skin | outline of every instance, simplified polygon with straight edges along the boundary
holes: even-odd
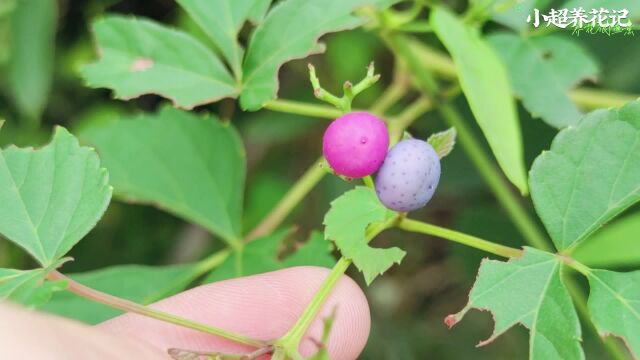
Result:
[[[133,314],[126,314],[94,327],[53,316],[30,311],[4,303],[0,303],[0,318],[3,324],[0,328],[0,347],[3,358],[12,359],[169,359],[165,349],[173,347],[192,350],[240,353],[251,351],[251,349],[220,338]],[[156,308],[195,320],[261,339],[274,339],[283,335],[293,325],[328,274],[328,269],[313,267],[297,267],[274,272],[215,283],[192,289],[152,305]],[[314,340],[320,340],[323,326],[321,320],[327,317],[336,309],[335,323],[328,344],[332,359],[343,360],[356,359],[366,344],[370,328],[370,314],[366,298],[355,282],[347,277],[342,277],[301,343],[300,351],[306,357],[318,351]]]

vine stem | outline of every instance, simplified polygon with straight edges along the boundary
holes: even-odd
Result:
[[[391,83],[384,92],[371,107],[370,111],[375,114],[384,115],[385,112],[405,95],[410,86],[409,81],[409,77],[401,66],[395,66],[393,78]]]
[[[47,275],[48,279],[54,281],[65,281],[68,285],[67,290],[77,295],[92,301],[123,310],[177,325],[217,336],[242,344],[258,348],[269,346],[266,342],[248,337],[222,329],[214,327],[177,316],[144,306],[131,301],[113,296],[85,286],[68,277],[56,270],[54,270]]]
[[[293,186],[267,216],[246,237],[246,241],[251,241],[269,234],[279,226],[286,217],[300,202],[320,181],[324,177],[327,172],[322,166],[323,157],[320,157]]]
[[[296,114],[306,116],[330,119],[334,119],[342,116],[343,112],[335,107],[307,103],[289,100],[273,100],[266,103],[264,107],[266,109],[279,112]]]
[[[398,227],[403,230],[435,236],[471,247],[482,250],[489,253],[508,258],[515,257],[519,257],[523,255],[523,251],[519,249],[513,248],[489,241],[470,235],[441,227],[423,222],[405,218],[399,223]]]
[[[351,260],[344,257],[341,257],[331,271],[308,305],[299,319],[286,335],[276,342],[275,345],[285,349],[286,353],[295,359],[299,359],[298,347],[304,335],[340,278],[342,277],[351,264]],[[391,227],[400,219],[400,215],[391,217],[384,222],[371,225],[364,240],[368,243],[383,231]]]
[[[418,99],[397,116],[391,119],[388,124],[389,131],[392,144],[394,144],[400,141],[406,128],[410,126],[412,122],[422,114],[433,108],[433,102],[428,98],[424,96]]]
[[[446,103],[439,107],[440,112],[443,117],[451,126],[456,128],[458,134],[459,142],[477,169],[513,222],[523,235],[528,243],[540,249],[548,251],[553,251],[546,238],[537,225],[531,218],[507,183],[489,157],[484,149],[468,127],[456,109],[453,108],[450,104]]]

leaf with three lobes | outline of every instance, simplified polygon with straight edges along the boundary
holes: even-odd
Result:
[[[106,293],[146,305],[175,294],[187,287],[194,279],[200,275],[200,271],[195,264],[156,267],[137,265],[121,265],[83,273],[69,274],[70,278],[84,285]],[[97,324],[122,314],[120,310],[85,299],[69,292],[61,292],[55,294],[49,303],[43,306],[40,310],[91,324]]]
[[[222,0],[218,1],[204,0],[176,0],[180,5],[189,15],[211,39],[218,48],[233,70],[235,74],[241,75],[241,67],[243,54],[243,50],[237,39],[238,34],[242,26],[250,15],[257,2],[256,0]]]
[[[0,151],[0,233],[27,251],[44,267],[50,266],[60,259],[95,226],[102,216],[110,202],[112,189],[108,184],[108,173],[100,164],[100,160],[93,149],[80,146],[76,138],[63,128],[58,127],[50,144],[40,149],[23,149],[12,146]]]
[[[172,29],[149,20],[111,15],[94,22],[93,27],[100,56],[99,61],[83,68],[82,75],[89,87],[106,87],[114,90],[116,97],[123,99],[130,99],[146,94],[157,94],[173,101],[175,106],[190,109],[198,105],[214,102],[222,98],[238,96],[238,88],[235,81],[215,54],[192,36],[181,31]]]
[[[331,254],[331,248],[323,238],[321,234],[315,231],[311,233],[309,240],[282,260],[278,259],[284,240],[292,231],[285,229],[247,243],[241,253],[234,252],[203,281],[207,283],[220,281],[237,277],[253,275],[296,266],[317,266],[331,268],[335,264],[335,260]]]
[[[81,137],[97,147],[105,166],[109,169],[116,196],[122,200],[153,204],[204,228],[230,242],[240,237],[240,224],[245,173],[245,152],[240,138],[233,127],[222,123],[212,115],[202,117],[166,106],[155,114],[145,114],[132,119],[123,119],[103,125],[88,127],[81,133]]]
[[[244,73],[243,82],[243,90],[239,101],[244,110],[258,110],[267,102],[276,97],[278,86],[278,71],[283,64],[294,59],[302,58],[319,51],[318,38],[327,33],[355,28],[361,24],[362,20],[350,14],[359,6],[375,4],[376,0],[327,0],[319,1],[297,0],[288,0],[279,3],[272,8],[264,20],[255,30],[250,39],[243,66]]]
[[[588,302],[589,311],[594,324],[602,336],[610,334],[623,338],[625,342],[636,358],[640,357],[640,271],[621,273],[603,270],[592,270],[589,274],[590,294]]]
[[[430,23],[436,33],[450,53],[456,66],[461,87],[468,101],[475,118],[483,132],[501,168],[509,180],[525,195],[528,191],[524,159],[524,154],[520,126],[516,110],[516,105],[511,93],[511,88],[507,72],[501,61],[490,46],[482,38],[477,30],[468,26],[448,10],[441,7],[435,7],[431,14]]]
[[[586,241],[580,243],[572,254],[572,257],[585,264],[591,267],[603,267],[607,268],[616,267],[627,267],[640,265],[640,246],[638,246],[638,234],[640,234],[640,213],[633,214],[609,224],[596,232]]]
[[[360,186],[347,192],[332,202],[330,210],[326,213],[323,223],[325,227],[325,238],[334,242],[344,257],[352,260],[356,266],[363,274],[368,285],[379,275],[385,272],[395,263],[399,264],[407,253],[396,247],[385,249],[373,248],[368,245],[366,239],[366,229],[371,224],[384,221],[388,211],[380,202],[372,189]]]
[[[490,35],[487,39],[501,58],[508,70],[515,95],[521,99],[524,106],[533,116],[540,117],[548,124],[557,128],[563,128],[577,123],[582,115],[569,96],[569,90],[585,79],[595,79],[598,74],[598,65],[586,51],[576,42],[557,35],[551,35],[527,38],[511,33],[502,32]]]
[[[472,308],[491,311],[495,322],[494,331],[490,338],[481,342],[479,346],[486,345],[515,325],[519,323],[530,329],[530,341],[529,358],[533,360],[560,359],[585,359],[581,344],[581,327],[571,298],[561,279],[560,269],[561,264],[557,257],[553,254],[526,247],[524,255],[506,262],[485,259],[481,264],[476,282],[469,296],[469,302],[463,310],[446,318],[445,323],[451,328]]]
[[[601,110],[588,114],[576,126],[565,129],[555,137],[550,150],[538,156],[531,169],[530,180],[531,193],[537,212],[559,251],[570,248],[589,236],[604,224],[640,199],[640,101],[635,101],[619,109]]]
[[[64,282],[57,282],[45,281],[45,269],[38,269],[25,271],[12,269],[4,269],[0,268],[0,300],[7,300],[24,305],[36,307],[44,304],[49,301],[52,295],[56,292],[64,289],[66,285]]]

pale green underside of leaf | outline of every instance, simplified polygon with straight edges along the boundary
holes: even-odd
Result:
[[[599,230],[586,241],[580,243],[572,254],[572,257],[585,264],[591,267],[600,267],[598,268],[636,266],[640,265],[640,248],[638,240],[638,234],[640,234],[640,213],[639,212],[612,223]]]
[[[580,82],[585,79],[595,79],[598,74],[598,66],[594,59],[576,42],[559,35],[550,35],[525,38],[512,33],[497,33],[489,36],[488,40],[501,58],[508,70],[513,88],[514,94],[522,100],[523,104],[532,115],[541,118],[548,124],[557,128],[563,128],[577,123],[582,114],[570,98],[568,92]]]
[[[530,182],[532,196],[537,212],[558,249],[564,250],[586,238],[601,226],[640,199],[640,100],[618,109],[596,111],[584,117],[577,126],[568,128],[560,132],[553,141],[550,151],[545,152],[537,158],[531,169]]]
[[[145,305],[158,301],[164,298],[175,294],[187,287],[200,273],[194,264],[160,267],[154,267],[138,265],[121,265],[89,272],[69,275],[72,279],[84,285],[100,291]],[[61,292],[55,294],[50,302],[43,306],[41,310],[58,315],[77,320],[90,324],[96,324],[122,314],[120,310],[85,299],[69,292]]]
[[[383,274],[395,263],[399,264],[407,253],[396,247],[385,249],[373,248],[368,245],[365,238],[366,229],[370,224],[383,221],[387,213],[387,209],[381,204],[373,190],[366,187],[359,186],[345,193],[331,203],[331,207],[325,216],[323,223],[325,227],[325,238],[334,242],[344,257],[352,260],[355,265],[363,274],[368,285],[379,275]]]
[[[288,230],[280,230],[271,235],[254,240],[246,245],[238,259],[239,254],[234,252],[226,261],[209,274],[203,283],[207,283],[234,278],[241,276],[247,276],[269,272],[295,266],[316,266],[330,268],[335,264],[335,260],[331,254],[331,247],[319,232],[312,232],[308,241],[298,248],[295,252],[280,260],[279,255],[283,245],[283,240],[291,232]]]
[[[175,106],[189,109],[195,106],[213,102],[226,97],[236,97],[239,91],[232,77],[214,53],[193,37],[183,32],[169,28],[148,20],[117,16],[109,16],[94,22],[93,26],[100,58],[97,62],[83,68],[82,74],[88,86],[109,88],[114,90],[116,97],[124,99],[134,98],[144,94],[157,94],[173,101]]]
[[[276,97],[278,88],[278,71],[282,64],[291,60],[305,57],[317,49],[317,42],[319,37],[327,33],[354,28],[361,24],[362,20],[350,14],[358,6],[375,3],[375,0],[327,0],[319,1],[297,0],[287,0],[275,5],[268,14],[263,23],[257,28],[251,37],[244,62],[243,92],[240,97],[240,104],[244,110],[257,110],[270,100]]]
[[[449,129],[441,132],[435,133],[430,136],[427,141],[434,149],[438,155],[440,159],[445,157],[450,154],[454,147],[455,146],[457,133],[454,127]]]
[[[542,360],[553,359],[585,359],[581,344],[581,327],[570,296],[561,279],[559,261],[555,255],[527,247],[523,256],[506,262],[485,259],[481,264],[476,282],[469,296],[469,304],[459,313],[451,316],[455,317],[454,321],[448,319],[450,325],[456,324],[471,308],[491,311],[495,322],[494,331],[490,338],[479,344],[485,345],[519,323],[530,329],[530,343],[529,358]]]
[[[38,120],[48,100],[53,73],[53,64],[55,48],[55,37],[57,14],[57,7],[56,2],[48,0],[21,0],[16,2],[16,6],[8,19],[8,36],[7,43],[9,55],[6,71],[7,91],[23,117]],[[0,42],[4,41],[0,37]]]
[[[640,271],[625,273],[619,273],[602,270],[592,270],[589,276],[590,292],[588,306],[592,320],[599,332],[603,335],[613,334],[622,338],[635,356],[635,358],[640,358]]]
[[[39,306],[47,302],[51,297],[54,292],[61,290],[66,286],[61,282],[53,282],[45,281],[45,270],[39,269],[24,271],[12,269],[4,269],[0,268],[0,300],[6,300],[28,306]]]
[[[50,144],[38,150],[10,147],[0,152],[0,218],[0,233],[27,251],[44,267],[51,265],[62,257],[95,226],[108,206],[111,196],[111,188],[108,184],[108,175],[106,170],[100,167],[100,160],[94,150],[79,145],[75,137],[59,126]]]
[[[157,114],[147,114],[131,119],[124,119],[101,126],[88,127],[82,134],[82,138],[95,145],[111,175],[111,181],[119,198],[124,200],[155,205],[203,227],[229,241],[239,237],[245,172],[245,152],[240,138],[232,126],[222,124],[213,116],[200,117],[181,110],[174,109],[167,106],[162,108]]]
[[[520,126],[516,110],[515,102],[512,96],[507,72],[502,63],[491,47],[482,39],[475,29],[468,27],[453,14],[444,8],[436,7],[431,14],[430,22],[434,30],[452,56],[457,69],[461,86],[473,113],[489,144],[500,166],[510,181],[525,195],[528,191]]]
[[[208,0],[177,0],[181,7],[185,9],[192,18],[211,39],[221,52],[224,57],[230,65],[234,72],[240,75],[243,54],[243,50],[237,40],[237,36],[242,26],[247,19],[255,5],[258,7],[264,4],[254,4],[259,2],[264,3],[264,1],[250,0],[220,0],[216,1]]]

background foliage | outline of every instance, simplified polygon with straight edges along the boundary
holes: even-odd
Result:
[[[69,254],[78,260],[64,266],[81,281],[97,269],[121,265],[91,277],[94,286],[146,304],[175,292],[165,284],[188,284],[201,275],[196,262],[242,233],[256,225],[317,157],[326,120],[263,111],[255,113],[241,112],[229,101],[196,107],[196,115],[168,108],[157,95],[145,95],[128,102],[114,101],[109,91],[88,89],[80,78],[81,65],[95,61],[91,20],[102,17],[92,30],[99,41],[109,42],[119,24],[134,14],[176,26],[176,34],[157,33],[166,41],[176,41],[191,51],[193,77],[180,77],[195,90],[182,97],[164,94],[186,109],[217,97],[239,97],[242,108],[257,108],[275,91],[273,79],[260,74],[259,62],[275,49],[252,46],[244,30],[231,20],[246,49],[224,45],[218,50],[233,65],[231,70],[203,65],[202,58],[216,58],[200,46],[187,43],[177,31],[187,32],[209,46],[209,37],[221,37],[220,44],[227,44],[224,33],[214,27],[200,29],[197,23],[211,23],[210,19],[189,18],[174,1],[86,0],[18,0],[0,4],[0,106],[0,117],[7,120],[0,133],[0,144],[36,145],[46,143],[55,125],[63,125],[98,147],[141,146],[139,162],[158,170],[154,181],[176,182],[187,198],[165,193],[161,206],[183,201],[189,204],[179,218],[152,207],[113,201],[100,224]],[[477,340],[486,338],[493,321],[487,313],[469,312],[463,325],[448,331],[441,318],[465,307],[483,252],[435,240],[424,241],[424,236],[391,231],[379,236],[376,247],[399,247],[407,252],[401,267],[395,267],[367,287],[355,268],[350,275],[362,283],[372,307],[373,330],[363,359],[392,358],[396,359],[525,358],[528,352],[528,334],[521,326],[502,335],[490,346],[476,349]],[[489,139],[483,146],[499,154],[498,161],[514,172],[506,175],[524,194],[527,186],[523,171],[532,167],[535,156],[549,147],[557,128],[576,122],[581,113],[568,92],[584,79],[598,79],[586,85],[640,94],[640,48],[635,37],[595,35],[545,37],[544,41],[526,40],[516,35],[494,32],[487,42],[501,51],[480,68],[491,69],[491,61],[505,61],[515,94],[523,100],[514,109],[501,113],[486,113],[477,126],[468,109],[486,106],[457,98],[456,104],[475,133],[487,132],[492,117],[520,117],[525,153],[523,169],[501,147],[514,129],[505,129],[501,138]],[[434,200],[414,217],[513,246],[525,245],[464,152],[456,148],[443,164],[443,179]],[[287,63],[280,72],[280,98],[312,100],[305,63],[313,62],[328,89],[337,90],[344,80],[361,78],[366,64],[374,59],[383,81],[359,97],[354,107],[368,107],[391,80],[393,59],[378,38],[363,28],[325,36],[326,53]],[[244,275],[312,261],[321,266],[331,266],[332,258],[309,255],[328,251],[320,235],[311,232],[320,228],[331,201],[353,185],[328,176],[289,217],[297,226],[261,240],[265,245],[246,251]],[[153,156],[153,141],[180,141],[176,134],[194,137],[207,133],[220,141],[204,141],[192,153],[166,158],[177,166],[210,170],[208,163],[178,161],[184,157],[196,158],[199,150],[221,155],[214,165],[247,161],[246,193],[228,190],[244,178],[240,170],[226,178],[199,179],[198,186],[214,186],[226,207],[215,208],[182,180],[169,172]],[[576,257],[588,265],[630,269],[640,266],[640,247],[631,243],[640,228],[640,213],[636,206],[624,212],[608,229],[597,232],[588,244],[576,251]],[[465,51],[485,52],[484,47],[453,38],[459,36],[456,22],[444,14],[430,20],[437,34],[453,40],[444,44],[458,66],[471,60],[463,55]],[[0,268],[33,268],[33,260],[12,244],[0,239]],[[139,187],[111,168],[111,181],[121,192],[114,195],[143,203],[153,187]],[[118,115],[140,122],[150,121],[141,112],[182,118],[182,127],[159,123],[136,129],[137,123],[109,124]],[[416,121],[413,134],[422,138],[448,127],[433,111]],[[100,63],[82,70],[90,85],[109,83],[118,90],[118,68],[110,66],[108,77],[99,71]],[[219,125],[203,130],[195,120],[206,112],[230,115],[240,134]],[[486,83],[466,82],[464,72],[459,74],[463,89],[473,92],[497,91],[495,73],[488,70]],[[594,228],[568,235],[547,224],[558,248],[568,247]],[[109,280],[127,276],[127,272],[149,272],[148,280],[124,290]],[[606,357],[590,332],[583,331],[585,351],[592,358]],[[264,82],[264,91],[244,93],[235,81],[242,72],[249,81]],[[282,30],[259,34],[284,47],[285,59],[302,51],[278,40]],[[236,262],[231,258],[207,278],[212,281],[230,277]],[[165,59],[158,71],[174,71],[172,54],[159,46],[153,56]],[[140,20],[138,36],[150,37],[160,30]],[[355,26],[354,19],[346,17],[326,27],[344,29]],[[103,54],[103,61],[130,63],[114,50]],[[618,281],[613,273],[599,272],[590,282]],[[149,90],[128,88],[115,94],[126,99]],[[139,84],[153,88],[154,74],[142,73]],[[308,239],[307,250],[287,257],[292,248]],[[76,306],[87,314],[95,314],[94,304],[80,302]],[[206,6],[207,1],[182,0],[185,8]],[[554,266],[537,270],[555,278],[561,275]],[[438,46],[434,34],[417,35],[424,42]],[[260,9],[248,9],[244,16],[255,19],[262,17]],[[557,216],[548,208],[541,215],[546,224]],[[37,272],[16,274],[25,281],[42,276]],[[532,177],[543,167],[554,167],[553,160],[535,165]],[[520,72],[514,64],[525,62],[532,64],[529,72]],[[550,158],[563,147],[561,139],[545,157]],[[598,217],[606,204],[590,202]],[[62,299],[57,297],[46,308],[53,312]],[[335,0],[329,10],[339,12],[342,1]],[[569,214],[569,220],[579,222],[584,213]],[[462,9],[468,4],[454,0],[449,5]],[[503,15],[495,21],[516,27]],[[142,285],[154,287],[154,295],[141,290]],[[611,243],[610,239],[628,239],[629,244]],[[174,264],[158,273],[153,266]],[[247,58],[243,68],[237,60],[243,53]],[[557,289],[557,297],[566,302],[562,289]],[[400,103],[391,111],[400,111],[408,104]],[[599,322],[606,328],[610,319],[603,317]],[[56,261],[53,256],[44,256],[42,262]],[[213,91],[209,94],[195,91],[204,87]],[[547,47],[572,53],[548,52]],[[485,262],[482,269],[492,269],[492,262]],[[542,261],[534,252],[529,261]],[[504,29],[494,22],[489,30]],[[108,124],[96,132],[94,124]],[[306,24],[318,19],[296,19]],[[507,49],[519,48],[518,57]],[[122,135],[137,133],[135,140]],[[104,317],[96,316],[90,320],[97,323]],[[244,141],[244,148],[239,147],[238,136]],[[112,159],[103,158],[106,167]]]

